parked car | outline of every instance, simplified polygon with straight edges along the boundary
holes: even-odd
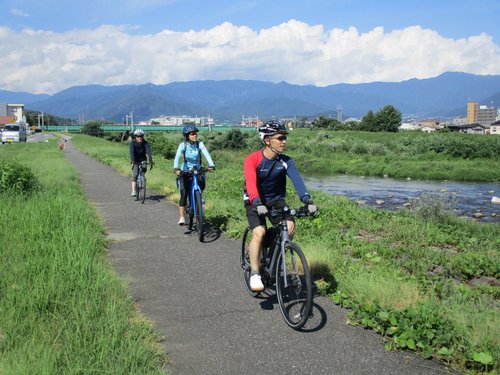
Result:
[[[6,124],[1,134],[1,140],[2,144],[6,143],[19,142],[27,142],[27,134],[25,126],[21,124]]]

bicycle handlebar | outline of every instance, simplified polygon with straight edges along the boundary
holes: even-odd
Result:
[[[284,207],[280,209],[272,208],[271,209],[268,214],[271,217],[276,217],[280,215],[281,214],[283,218],[287,216],[295,217],[300,218],[306,217],[310,217],[314,216],[314,213],[311,214],[308,210],[306,205],[299,208],[293,209],[292,207],[292,209],[287,206]]]
[[[200,169],[192,169],[184,171],[182,170],[180,171],[180,175],[183,176],[190,176],[196,174],[204,174],[210,170],[210,168],[201,167]]]

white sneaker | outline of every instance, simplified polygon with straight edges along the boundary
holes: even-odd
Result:
[[[264,286],[262,282],[261,277],[259,274],[255,274],[250,277],[250,289],[255,292],[260,292],[264,290]]]
[[[131,197],[135,197],[136,196],[136,192],[135,191],[131,193]]]
[[[178,225],[185,225],[185,218],[183,217],[181,217],[178,222]]]

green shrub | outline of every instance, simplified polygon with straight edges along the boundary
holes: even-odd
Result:
[[[13,160],[5,160],[0,163],[0,192],[6,192],[6,191],[18,193],[29,194],[38,189],[40,185],[36,177],[30,168]]]
[[[151,150],[153,157],[157,157],[157,155],[160,155],[167,159],[174,158],[179,144],[181,140],[177,135],[171,136],[165,133],[154,133],[147,136],[147,140],[150,144]]]
[[[101,137],[104,135],[104,131],[102,130],[101,125],[104,123],[101,121],[95,120],[85,123],[84,126],[81,128],[80,133],[92,136]]]

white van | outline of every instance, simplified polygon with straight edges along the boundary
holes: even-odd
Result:
[[[25,126],[21,124],[6,124],[1,134],[1,140],[2,144],[6,143],[21,142],[27,142],[27,135]]]

